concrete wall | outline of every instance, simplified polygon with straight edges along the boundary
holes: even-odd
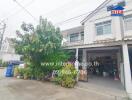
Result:
[[[16,60],[20,60],[20,58],[21,56],[13,53],[9,53],[5,52],[6,53],[0,53],[0,59],[2,59],[4,61]]]
[[[95,42],[96,41],[101,40],[105,40],[112,39],[116,41],[121,40],[121,34],[120,34],[124,27],[123,23],[124,23],[122,18],[117,17],[113,17],[111,16],[111,12],[109,11],[108,13],[107,8],[107,6],[113,4],[114,4],[120,0],[111,0],[111,2],[106,5],[104,6],[106,7],[103,7],[96,13],[84,23],[84,44],[90,44]],[[96,31],[95,24],[101,22],[108,21],[110,20],[112,21],[111,26],[112,30],[112,34],[106,35],[102,35],[98,36],[96,35]],[[132,0],[126,0],[126,4],[125,11],[124,15],[127,15],[132,14]],[[124,32],[124,35],[126,36],[130,35],[131,37],[132,35],[131,33],[132,31],[128,31],[130,32]]]

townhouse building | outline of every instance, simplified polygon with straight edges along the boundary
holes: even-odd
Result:
[[[98,75],[98,74],[103,76],[104,72],[108,74],[110,77],[119,79],[125,88],[126,91],[131,98],[132,98],[132,80],[131,76],[132,70],[132,0],[107,0],[104,2],[91,13],[81,21],[81,26],[76,27],[62,31],[63,36],[65,40],[64,44],[63,42],[63,47],[68,50],[73,50],[74,60],[85,63],[89,62],[98,61],[100,65],[97,67],[95,66],[93,74]],[[111,9],[110,11],[111,6],[115,6],[113,5],[119,5],[124,7],[124,15],[122,16],[111,16]],[[82,69],[87,69],[87,64],[83,64],[85,65],[82,65]]]

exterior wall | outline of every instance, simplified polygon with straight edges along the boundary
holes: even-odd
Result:
[[[125,10],[125,14],[123,15],[128,15],[132,14],[132,0],[125,0],[129,3],[126,4]],[[124,37],[127,38],[131,38],[132,36],[132,30],[128,31],[124,31]],[[124,28],[124,30],[125,30],[125,29]]]
[[[117,54],[118,66],[120,72],[120,76],[122,84],[125,86],[126,91],[131,99],[132,99],[132,87],[131,74],[129,58],[128,49],[128,44],[132,44],[132,29],[129,31],[125,31],[125,28],[124,17],[113,17],[112,18],[110,10],[108,13],[107,8],[107,6],[109,6],[123,0],[108,0],[99,7],[91,14],[85,19],[82,22],[84,26],[84,42],[83,44],[75,45],[74,44],[67,47],[66,45],[65,48],[66,49],[76,49],[80,48],[83,49],[83,62],[86,62],[87,57],[86,56],[86,49],[99,48],[99,49],[102,47],[108,48],[106,47],[112,46],[116,47],[118,46],[122,47],[122,53],[120,50]],[[97,35],[96,28],[96,24],[101,22],[105,22],[106,21],[111,21],[111,34],[99,35]],[[124,16],[130,15],[131,14],[132,16],[132,0],[125,0],[126,2],[126,4],[124,12]],[[101,57],[104,54],[100,54]],[[90,55],[93,56],[93,54]],[[121,56],[122,54],[122,58]]]
[[[2,59],[4,61],[16,60],[20,60],[20,58],[21,56],[17,54],[15,54],[15,49],[13,47],[9,38],[7,38],[3,41],[2,46],[0,53],[0,59]]]
[[[70,46],[77,45],[81,45],[82,44],[83,46],[84,42],[85,41],[81,40],[81,32],[84,32],[84,30],[83,26],[78,26],[80,27],[77,27],[63,31],[62,32],[63,37],[65,40],[62,45],[65,46]],[[74,33],[78,34],[79,33],[78,41],[72,42],[70,42],[70,34],[73,34]]]
[[[123,19],[118,17],[113,17],[111,16],[111,12],[109,11],[108,13],[107,8],[107,6],[113,4],[114,4],[118,1],[116,0],[111,0],[111,2],[106,5],[106,6],[101,9],[94,15],[84,23],[84,44],[89,44],[97,42],[95,41],[105,40],[109,40],[118,41],[122,39],[121,34],[123,31],[124,27],[123,23]],[[101,22],[108,21],[111,20],[111,26],[112,34],[103,35],[97,36],[96,33],[96,29],[95,24]],[[132,1],[130,0],[126,0],[126,4],[125,11],[124,15],[132,14]],[[130,31],[128,32],[124,32],[125,37],[126,36],[130,35],[132,36],[131,32],[132,32],[132,31]]]
[[[97,10],[91,17],[92,18],[89,18],[86,22],[85,21],[83,26],[81,26],[77,27],[65,30],[66,31],[62,31],[63,36],[66,40],[63,44],[64,47],[69,47],[81,45],[89,45],[97,43],[103,44],[107,41],[108,42],[112,42],[121,41],[123,36],[125,40],[132,39],[132,30],[130,31],[125,31],[124,21],[123,17],[113,17],[111,16],[111,12],[109,11],[107,11],[107,6],[114,4],[115,4],[120,1],[124,1],[122,0],[106,0],[108,1],[107,3],[109,4],[106,4],[102,5],[102,7],[98,9]],[[95,24],[102,22],[109,21],[111,20],[111,33],[113,34],[97,35]],[[70,34],[79,32],[83,31],[84,31],[84,40],[82,41],[70,42]],[[132,0],[125,0],[126,2],[125,11],[124,9],[124,14],[125,16],[128,15],[132,14]],[[102,42],[103,40],[103,43]]]
[[[1,60],[6,62],[12,60],[20,60],[20,55],[15,54],[11,53],[0,53],[1,56],[0,59],[3,59]]]
[[[1,52],[16,53],[15,52],[15,50],[9,38],[6,38],[2,43]]]

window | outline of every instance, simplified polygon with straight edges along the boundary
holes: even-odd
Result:
[[[126,6],[126,2],[124,1],[122,1],[118,3],[118,5],[123,7]]]
[[[75,34],[70,34],[70,42],[73,42],[78,41],[79,37],[79,33],[73,33]]]
[[[97,23],[96,25],[96,29],[97,35],[100,35],[111,34],[111,21],[105,21],[107,22]]]
[[[84,40],[84,31],[82,31],[81,34],[81,40]]]
[[[125,31],[127,31],[132,30],[132,15],[127,15],[129,16],[125,16],[124,19],[125,27]]]

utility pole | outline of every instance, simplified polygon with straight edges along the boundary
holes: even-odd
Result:
[[[6,24],[4,22],[0,22],[0,52],[2,48],[3,39],[6,27]]]

